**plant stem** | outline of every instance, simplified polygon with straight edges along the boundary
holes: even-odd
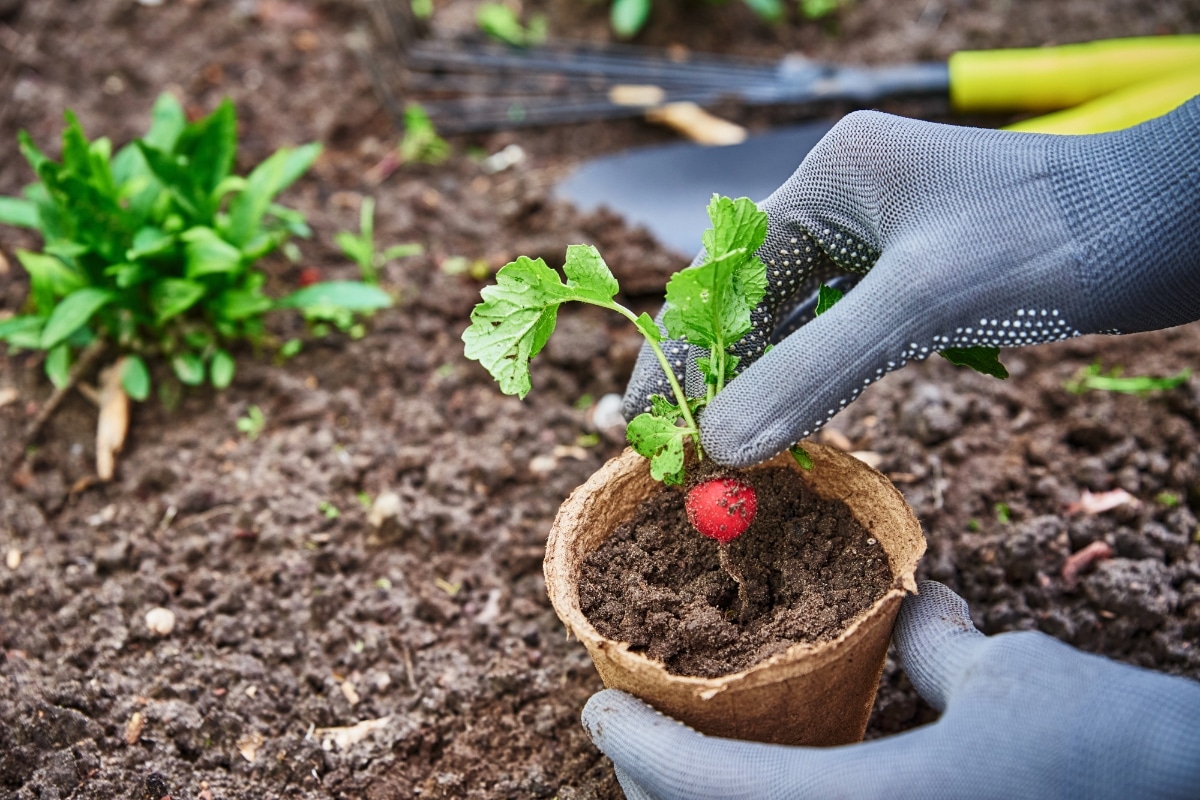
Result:
[[[720,564],[726,573],[734,580],[738,587],[738,594],[740,607],[738,613],[739,623],[743,619],[749,604],[748,592],[745,586],[745,580],[740,571],[733,563],[728,553],[728,544],[719,544],[718,548]]]
[[[689,407],[687,396],[675,376],[673,368],[658,342],[646,337],[646,341],[654,353],[664,373],[684,419],[689,433],[693,437],[697,458],[703,461],[703,454],[699,437],[699,430]],[[614,303],[611,307],[636,324],[638,317],[631,311],[618,304]]]

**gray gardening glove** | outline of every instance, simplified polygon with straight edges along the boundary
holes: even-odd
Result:
[[[759,254],[767,266],[769,288],[739,353],[748,366],[704,412],[702,444],[720,462],[742,467],[763,460],[816,431],[868,385],[890,371],[942,349],[975,345],[1020,346],[1092,333],[1127,333],[1180,325],[1200,318],[1200,97],[1167,115],[1122,132],[1084,136],[1057,136],[944,126],[872,112],[851,113],[824,137],[785,184],[760,205],[769,217],[769,235]],[[626,394],[626,416],[644,411],[649,394],[665,393],[662,374],[649,352],[643,352]],[[862,278],[843,300],[816,319],[796,311],[797,304],[836,273]],[[697,354],[676,341],[665,345],[681,376]],[[758,360],[771,339],[780,343]]]
[[[1200,683],[1148,671],[1080,652],[1040,632],[1018,632],[985,637],[973,627],[965,601],[940,583],[923,582],[919,594],[905,599],[893,638],[904,668],[921,696],[943,713],[938,722],[898,735],[861,744],[823,749],[759,744],[703,736],[620,691],[606,690],[594,695],[583,710],[583,724],[598,747],[612,759],[624,791],[631,800],[718,800],[790,798],[869,798],[938,800],[942,798],[1194,798],[1200,795]]]

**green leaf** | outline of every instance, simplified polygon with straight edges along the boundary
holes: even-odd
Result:
[[[392,306],[392,299],[386,292],[378,287],[355,281],[330,281],[317,283],[299,290],[275,302],[275,307],[306,309],[320,307],[330,307],[354,311],[372,311]]]
[[[28,200],[10,197],[0,197],[0,224],[37,229],[41,226],[36,204]]]
[[[819,288],[818,298],[814,313],[814,316],[819,316],[830,308],[844,296],[844,293],[837,289],[827,285],[823,284]]]
[[[214,315],[227,320],[238,321],[262,315],[275,307],[275,301],[256,290],[226,290],[216,297],[209,306]]]
[[[1104,373],[1100,364],[1096,363],[1086,368],[1074,379],[1065,384],[1066,389],[1074,393],[1081,393],[1091,390],[1140,395],[1144,395],[1159,391],[1169,391],[1187,382],[1191,375],[1191,370],[1186,368],[1175,375],[1166,377],[1142,376],[1121,376],[1121,367],[1113,367],[1108,373]]]
[[[243,254],[238,248],[223,239],[212,228],[194,227],[183,233],[180,237],[185,243],[186,276],[190,279],[212,274],[231,274],[239,272],[243,265]]]
[[[662,395],[655,394],[650,396],[651,409],[650,413],[654,416],[671,421],[677,420],[682,417],[682,412],[681,408]]]
[[[800,467],[805,470],[812,470],[814,467],[811,457],[803,447],[797,444],[789,448],[789,452]]]
[[[206,289],[204,285],[190,280],[169,278],[158,282],[151,287],[150,302],[155,315],[156,323],[160,325],[189,309],[204,296]]]
[[[706,261],[675,274],[667,284],[666,298],[668,307],[663,320],[669,336],[676,339],[685,338],[693,344],[710,349],[729,347],[751,329],[751,310],[766,293],[765,266],[754,254],[766,238],[767,218],[749,199],[734,200],[714,195],[708,209],[713,225],[703,236],[706,252]]]
[[[380,258],[382,263],[386,263],[394,259],[424,254],[425,250],[424,246],[419,243],[406,243],[391,246],[384,250]]]
[[[642,413],[629,422],[626,433],[629,444],[637,452],[650,460],[650,469],[652,477],[669,485],[677,485],[682,483],[684,467],[684,441],[688,434],[688,429],[676,426],[673,421],[652,414]]]
[[[30,315],[14,316],[0,323],[0,341],[7,341],[11,346],[31,350],[40,348],[41,332],[45,322],[45,317]]]
[[[799,0],[801,11],[804,17],[811,20],[821,19],[831,14],[839,8],[846,0]]]
[[[18,259],[29,275],[33,300],[39,314],[48,315],[59,298],[87,285],[87,279],[77,270],[58,258],[50,255],[23,250],[17,250]]]
[[[695,358],[696,365],[704,377],[706,383],[716,386],[722,386],[732,380],[737,374],[737,365],[741,359],[731,354],[727,354],[723,362],[724,368],[724,375],[717,375],[718,367],[714,366],[710,357],[699,357]]]
[[[661,342],[663,337],[659,328],[652,318],[648,313],[643,312],[637,319],[636,324],[638,329],[647,340],[654,342]]]
[[[289,208],[277,203],[270,203],[265,216],[270,220],[272,229],[276,229],[276,223],[281,224],[283,230],[292,235],[304,238],[310,238],[313,232],[307,223],[304,213],[298,210]]]
[[[116,199],[119,195],[116,183],[111,169],[111,142],[103,137],[92,142],[88,148],[88,154],[90,165],[90,175],[89,182],[102,197]]]
[[[186,158],[186,168],[191,184],[195,189],[197,199],[202,198],[208,204],[212,192],[231,171],[236,153],[237,143],[237,126],[236,113],[232,102],[226,97],[211,114],[184,127],[169,152]]]
[[[613,0],[610,12],[610,24],[614,32],[622,38],[628,38],[633,36],[641,30],[648,18],[651,6],[651,0]]]
[[[496,380],[504,393],[524,397],[530,389],[528,362],[541,351],[554,329],[558,305],[570,301],[582,301],[613,308],[612,298],[618,291],[617,282],[593,246],[575,245],[569,247],[564,271],[569,279],[564,284],[542,259],[532,260],[523,255],[497,272],[497,284],[482,289],[483,300],[471,313],[471,326],[462,334],[467,358],[479,361]]]
[[[539,25],[537,17],[532,19],[528,27],[522,25],[515,11],[505,5],[498,3],[484,3],[478,9],[476,19],[479,28],[488,35],[502,42],[517,47],[522,47],[537,43],[545,38],[544,19]]]
[[[186,115],[183,108],[177,99],[169,93],[162,93],[158,97],[152,110],[152,125],[142,140],[149,145],[165,152],[173,151],[180,135],[187,125]]]
[[[219,349],[213,354],[210,365],[210,379],[213,386],[218,389],[225,389],[230,385],[235,371],[235,362],[231,355],[223,349]]]
[[[702,242],[709,258],[718,258],[742,248],[748,253],[747,258],[753,257],[765,240],[768,228],[768,218],[766,213],[760,210],[754,202],[745,197],[734,199],[714,194],[707,208],[707,213],[713,225],[702,234]]]
[[[169,255],[173,252],[177,239],[175,235],[167,233],[153,226],[147,226],[139,229],[134,235],[133,246],[126,251],[125,258],[130,261],[134,261],[145,258],[155,258]]]
[[[239,247],[244,246],[255,237],[264,216],[275,196],[306,172],[321,152],[321,145],[315,143],[296,148],[282,148],[256,167],[247,178],[245,188],[236,195],[230,205],[228,222],[223,232],[231,243]]]
[[[63,299],[49,316],[41,334],[41,348],[49,350],[66,339],[78,329],[84,326],[98,310],[113,300],[115,296],[112,292],[94,287],[85,287],[75,291]]]
[[[128,289],[152,279],[156,276],[156,272],[145,264],[124,262],[119,264],[110,265],[104,269],[104,275],[112,278],[119,289]]]
[[[89,154],[89,145],[84,131],[75,113],[68,109],[64,115],[67,124],[62,135],[62,144],[61,163],[66,170],[79,176],[87,176],[91,171],[91,164]]]
[[[181,211],[194,221],[207,221],[207,199],[180,159],[169,153],[153,147],[140,139],[134,142],[142,154],[150,170],[166,189]]]
[[[613,299],[619,290],[619,285],[596,248],[589,245],[568,245],[563,271],[567,279],[565,284],[572,293],[571,299],[610,307]]]
[[[18,132],[18,145],[21,152],[35,172],[39,177],[44,166],[53,163],[37,148],[30,135],[23,130]]]
[[[364,273],[371,271],[373,267],[373,254],[371,246],[357,235],[348,231],[341,231],[335,235],[335,242],[346,256],[356,263]]]
[[[783,4],[778,0],[744,0],[745,4],[754,11],[757,16],[762,19],[769,22],[777,22],[783,18],[784,10]]]
[[[35,205],[39,221],[38,229],[48,245],[59,240],[68,238],[69,234],[67,221],[56,203],[43,183],[36,183],[26,187],[23,191],[24,197]],[[52,170],[57,168],[51,164],[47,169]]]
[[[62,343],[50,350],[45,361],[44,369],[47,376],[55,387],[61,389],[69,383],[71,360],[70,348],[66,343]]]
[[[955,365],[969,367],[983,374],[1002,379],[1008,378],[1009,374],[1007,370],[999,360],[999,347],[972,346],[963,348],[949,348],[939,351],[941,355]]]
[[[121,385],[128,396],[136,401],[145,401],[149,394],[151,382],[149,371],[143,359],[137,355],[126,355],[123,361],[121,377]]]
[[[189,352],[172,357],[171,364],[176,375],[183,384],[190,386],[197,386],[203,382],[205,373],[203,361],[196,355]]]
[[[397,148],[397,153],[402,162],[417,162],[429,164],[439,164],[449,156],[449,144],[437,134],[434,126],[428,115],[418,103],[407,103],[404,115],[404,134]]]

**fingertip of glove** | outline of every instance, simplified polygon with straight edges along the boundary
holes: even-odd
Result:
[[[970,616],[969,607],[965,599],[940,582],[928,580],[918,582],[916,594],[908,597],[901,610],[901,621],[910,622],[915,619],[935,617],[977,633]]]
[[[603,723],[607,720],[628,712],[637,705],[642,705],[640,701],[628,694],[619,690],[611,689],[605,689],[595,694],[589,698],[584,707],[581,716],[583,725],[593,739],[603,735]]]

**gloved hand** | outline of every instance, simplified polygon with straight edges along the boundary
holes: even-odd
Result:
[[[950,347],[1026,345],[1092,333],[1125,333],[1170,327],[1200,317],[1200,97],[1167,115],[1122,132],[1087,136],[1060,136],[953,127],[869,112],[850,114],[823,138],[786,183],[759,206],[768,213],[768,238],[758,253],[767,266],[768,294],[753,315],[755,328],[736,351],[747,367],[702,414],[702,446],[719,462],[744,467],[771,456],[816,431],[869,384],[908,362]],[[861,276],[860,282],[830,310],[791,333],[795,303],[838,273]],[[628,418],[646,409],[649,394],[665,393],[662,373],[648,349],[643,352],[626,394],[625,411]],[[684,343],[664,344],[680,378],[695,356]],[[780,343],[758,360],[769,340]]]
[[[1039,632],[1018,632],[985,637],[973,627],[964,600],[939,583],[923,582],[919,594],[905,599],[893,638],[905,669],[920,695],[944,714],[936,723],[885,739],[834,748],[798,748],[705,737],[618,690],[605,690],[592,697],[583,711],[583,723],[597,746],[613,760],[622,787],[630,800],[718,800],[790,798],[1042,798],[1194,798],[1200,795],[1200,683],[1124,665],[1081,652]]]

